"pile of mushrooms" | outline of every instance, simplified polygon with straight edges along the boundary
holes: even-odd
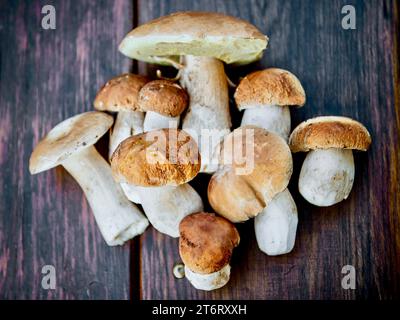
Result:
[[[270,256],[287,254],[294,248],[298,222],[297,206],[288,188],[293,169],[292,152],[308,152],[301,169],[298,187],[300,194],[309,202],[317,206],[331,206],[349,197],[354,180],[355,170],[352,150],[366,151],[371,143],[370,133],[362,124],[349,118],[336,116],[317,117],[301,123],[291,132],[290,106],[303,107],[306,102],[306,94],[299,79],[287,70],[272,68],[254,72],[244,77],[236,88],[234,99],[239,110],[244,110],[240,128],[231,128],[228,87],[230,82],[225,73],[224,64],[243,65],[260,59],[269,39],[254,26],[240,19],[216,13],[192,12],[179,12],[149,22],[129,32],[121,43],[119,49],[125,56],[150,63],[174,66],[178,71],[174,79],[162,78],[161,70],[157,72],[158,79],[127,73],[109,80],[99,91],[94,101],[96,111],[86,112],[68,119],[55,126],[33,150],[28,167],[33,175],[61,164],[73,176],[82,188],[91,207],[100,231],[108,245],[121,245],[128,240],[143,233],[149,224],[165,235],[179,238],[179,251],[183,264],[173,268],[176,278],[186,277],[193,286],[200,290],[214,290],[227,285],[231,272],[230,262],[234,247],[239,245],[240,237],[235,225],[253,218],[256,238],[260,250]],[[208,200],[215,213],[204,213],[203,199],[189,183],[201,172],[212,175],[208,185]],[[110,130],[108,162],[96,150],[94,144]]]

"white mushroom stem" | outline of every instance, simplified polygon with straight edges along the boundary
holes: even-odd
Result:
[[[182,128],[190,134],[191,134],[198,144],[202,161],[201,172],[212,172],[216,169],[216,165],[208,168],[217,146],[224,136],[230,132],[231,121],[230,117],[227,79],[224,70],[224,65],[220,60],[209,57],[197,57],[188,55],[183,57],[183,61],[184,67],[181,71],[180,83],[182,87],[186,89],[190,97],[190,101],[187,113],[184,118]],[[203,135],[207,135],[206,139],[202,138]]]
[[[179,186],[145,187],[133,186],[134,190],[138,192],[140,198],[140,202],[146,215],[153,227],[159,231],[172,237],[179,237],[179,224],[184,217],[192,213],[203,211],[203,203],[201,198],[195,190],[188,184],[184,184]]]
[[[138,190],[136,186],[123,182],[119,184],[120,185],[126,197],[131,201],[137,204],[141,204],[140,196]]]
[[[289,137],[291,125],[291,120],[289,107],[285,106],[265,105],[267,106],[251,106],[247,108],[244,112],[242,119],[241,126],[248,125],[254,125],[260,127],[277,134],[283,138],[284,138],[287,143]]]
[[[289,253],[294,247],[298,221],[297,208],[295,203],[288,189],[286,189],[274,197],[273,199],[263,211],[256,216],[254,223],[257,242],[260,249],[262,251],[268,255],[274,256]]]
[[[148,225],[148,221],[138,208],[127,200],[118,184],[114,182],[109,164],[103,159],[93,145],[71,156],[61,163],[64,168],[72,175],[82,188],[91,207],[96,221],[103,236],[108,245],[112,246],[117,245],[121,245],[126,241],[144,232]]]
[[[299,190],[302,196],[309,202],[318,206],[329,206],[337,203],[347,198],[352,188],[355,173],[354,160],[352,150],[331,148],[327,149],[312,150],[307,155],[302,166],[299,179]]]
[[[109,159],[115,150],[122,141],[129,137],[143,132],[144,113],[136,111],[119,111],[116,117],[115,123],[110,136],[109,149]]]
[[[155,112],[150,111],[146,112],[143,128],[144,132],[147,132],[153,130],[168,128],[178,128],[180,117],[180,116],[175,117],[171,117],[165,116]]]
[[[230,270],[231,268],[229,264],[218,271],[210,274],[200,274],[194,272],[185,265],[185,276],[189,281],[196,289],[208,291],[215,290],[220,288],[224,286],[229,282],[230,276]]]

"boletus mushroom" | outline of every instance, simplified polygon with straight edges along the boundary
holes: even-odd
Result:
[[[291,122],[289,106],[296,106],[300,107],[304,105],[306,98],[304,90],[300,82],[297,77],[288,71],[276,68],[271,68],[251,73],[242,79],[235,93],[235,100],[239,110],[245,110],[242,119],[241,125],[255,125],[277,134],[288,141],[291,127]]]
[[[347,198],[352,188],[355,171],[352,149],[366,151],[371,143],[371,138],[367,129],[360,123],[350,118],[335,116],[321,116],[303,122],[295,128],[290,137],[289,144],[292,152],[308,152],[301,169],[298,185],[300,194],[309,202],[318,206],[328,206],[333,205]]]
[[[215,212],[235,223],[245,221],[258,215],[271,201],[276,195],[286,189],[292,173],[292,158],[290,150],[285,141],[279,136],[264,129],[254,126],[244,126],[236,129],[224,139],[221,150],[221,166],[216,173],[212,176],[208,186],[208,199]]]
[[[257,241],[260,249],[268,255],[274,255],[283,254],[291,251],[294,245],[298,219],[296,206],[287,188],[292,172],[292,158],[289,147],[281,137],[262,128],[248,125],[238,128],[226,137],[222,145],[221,159],[222,167],[212,176],[208,188],[208,197],[211,205],[216,212],[233,222],[242,222],[256,216],[254,223]]]
[[[109,147],[109,159],[121,141],[132,135],[138,134],[143,132],[144,113],[138,110],[137,100],[138,101],[139,90],[150,80],[143,76],[127,73],[113,78],[106,83],[98,92],[94,101],[94,108],[100,111],[117,112],[116,120],[110,136]]]
[[[141,111],[146,112],[144,123],[144,132],[158,129],[171,128],[178,128],[181,113],[187,108],[189,98],[185,90],[177,84],[171,81],[163,80],[154,80],[143,86],[139,93],[138,106]]]
[[[247,64],[260,58],[267,45],[268,38],[264,35],[253,25],[243,20],[218,13],[198,12],[179,12],[156,19],[138,27],[128,33],[121,43],[119,49],[122,53],[131,58],[157,64],[172,65],[180,70],[178,77],[183,88],[187,90],[190,98],[189,108],[183,120],[182,128],[190,133],[198,143],[202,159],[202,172],[214,172],[218,164],[214,163],[216,148],[224,136],[230,132],[231,122],[229,111],[229,102],[227,82],[223,63],[232,64]]]
[[[87,112],[68,119],[55,126],[36,146],[30,158],[29,167],[31,174],[36,174],[54,167],[61,165],[72,175],[82,188],[91,207],[96,221],[103,236],[108,245],[121,245],[127,240],[144,232],[148,225],[148,221],[136,206],[129,202],[125,197],[119,185],[114,182],[109,165],[97,151],[94,146],[98,139],[106,133],[113,124],[112,116],[99,112]]]
[[[187,183],[195,177],[199,171],[201,163],[196,142],[186,132],[176,129],[160,129],[133,136],[123,141],[114,153],[111,160],[111,167],[116,181],[125,183],[125,188],[131,186],[134,191],[139,194],[141,204],[150,222],[158,231],[173,237],[179,237],[179,224],[182,219],[189,214],[203,210],[203,203],[201,198],[193,188]]]
[[[230,262],[233,249],[239,244],[240,238],[239,234],[234,225],[227,220],[214,214],[210,213],[198,212],[185,217],[181,222],[179,226],[180,237],[179,240],[179,252],[182,260],[185,265],[185,276],[196,289],[211,291],[220,288],[227,284],[230,278]]]
[[[289,106],[304,106],[306,98],[304,90],[300,82],[295,75],[286,70],[275,68],[270,68],[260,71],[254,72],[242,79],[235,93],[235,100],[239,110],[245,110],[242,119],[241,125],[254,125],[279,135],[288,142],[291,125],[291,120]],[[255,219],[254,223],[256,238],[260,249],[265,253],[269,255],[275,255],[284,254],[290,252],[294,245],[298,221],[297,208],[295,203],[288,189],[286,189],[281,193],[277,194]]]

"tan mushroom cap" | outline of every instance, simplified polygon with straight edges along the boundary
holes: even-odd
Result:
[[[183,184],[193,179],[199,171],[201,163],[197,145],[194,139],[184,131],[176,129],[161,129],[147,132],[129,137],[121,143],[113,154],[111,160],[111,168],[115,179],[120,182],[124,182],[139,186],[175,186]]]
[[[249,108],[272,105],[283,106],[302,106],[305,104],[306,98],[305,92],[298,78],[288,71],[276,68],[271,68],[260,71],[257,71],[250,74],[243,78],[237,88],[234,96],[238,109],[241,110]]]
[[[333,116],[321,116],[303,122],[294,129],[289,140],[289,144],[292,152],[306,152],[310,150],[319,149],[337,148],[344,149],[353,149],[366,151],[371,143],[371,137],[367,129],[359,122],[347,117]]]
[[[177,84],[173,82],[165,80],[155,80],[148,83],[141,88],[138,99],[138,109],[143,112],[152,111],[166,116],[173,117],[179,116],[187,107],[189,99],[187,92]]]
[[[232,63],[241,64],[249,63],[260,58],[269,38],[264,35],[252,24],[238,18],[217,13],[203,12],[178,12],[151,21],[136,28],[126,35],[118,48],[122,53],[131,58],[152,63],[168,64],[164,61],[160,61],[157,57],[167,57],[178,62],[181,55],[188,55],[214,57],[228,64]]]
[[[128,74],[123,74],[113,78],[106,83],[99,91],[94,101],[94,108],[100,111],[108,111],[112,112],[127,111],[139,111],[137,106],[139,91],[149,80],[148,78],[144,76],[127,73]]]
[[[208,274],[219,271],[230,262],[233,249],[239,244],[240,238],[238,231],[232,223],[223,218],[211,213],[199,212],[201,213],[195,213],[185,217],[180,223],[179,229],[180,233],[179,244],[179,252],[183,262],[191,271],[201,274]]]
[[[250,157],[253,157],[254,163],[252,170],[245,174],[238,174],[237,168],[244,168],[243,164],[233,161],[229,166],[224,159],[221,160],[224,164],[223,168],[218,170],[212,177],[208,186],[208,198],[211,205],[216,212],[233,222],[240,222],[245,221],[261,212],[273,198],[277,194],[285,189],[289,182],[293,168],[291,152],[285,141],[279,136],[264,129],[253,126],[244,126],[235,130],[225,138],[222,149],[222,155],[225,153],[224,149],[234,147],[227,153],[237,154],[246,148],[253,148],[254,152],[246,151],[247,163],[252,163]],[[248,129],[253,130],[254,138],[254,143],[250,143],[246,142],[246,135],[251,134]]]
[[[113,117],[101,112],[92,111],[80,114],[63,121],[54,127],[37,145],[33,151],[29,163],[29,169],[32,175],[52,168],[58,165],[72,155],[96,143],[109,129],[113,123]]]

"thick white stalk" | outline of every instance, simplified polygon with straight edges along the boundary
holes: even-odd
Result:
[[[159,231],[172,237],[179,237],[179,224],[184,217],[192,213],[203,211],[203,203],[201,198],[195,190],[187,183],[176,187],[175,186],[153,187],[135,187],[139,194],[142,206],[146,215],[153,227]]]
[[[167,128],[178,128],[179,124],[180,116],[175,117],[171,117],[165,116],[155,112],[149,111],[147,111],[145,116],[143,128],[144,132],[148,132],[148,131]]]
[[[323,149],[313,150],[308,153],[303,163],[301,170],[298,184],[301,195],[309,202],[318,206],[328,206],[333,205],[347,198],[352,188],[355,173],[354,160],[352,150],[331,148],[332,149]]]
[[[143,132],[144,113],[136,111],[120,111],[117,115],[113,129],[110,135],[109,150],[109,159],[115,150],[122,141],[129,137]]]
[[[220,60],[209,57],[184,56],[183,61],[184,67],[181,71],[180,83],[182,87],[186,89],[190,98],[190,103],[186,114],[183,120],[182,128],[190,134],[191,134],[198,144],[202,160],[202,166],[201,171],[210,173],[216,171],[217,165],[211,163],[215,153],[216,147],[224,137],[230,132],[231,120],[229,110],[229,103],[227,79],[224,70],[224,65]]]
[[[285,106],[277,106],[272,105],[268,106],[251,106],[245,110],[242,119],[241,126],[248,125],[254,125],[260,127],[277,134],[283,138],[284,138],[287,143],[290,134],[291,122],[290,112],[289,107]]]
[[[185,265],[185,276],[189,281],[196,289],[208,291],[215,290],[220,288],[224,286],[229,282],[230,276],[230,270],[231,268],[229,264],[218,271],[210,274],[202,274],[196,273],[191,270]]]
[[[126,241],[144,232],[148,225],[148,221],[138,208],[127,200],[118,184],[114,182],[109,164],[103,159],[93,145],[72,156],[62,163],[63,167],[71,174],[82,188],[91,207],[96,221],[103,236],[108,245],[112,246],[117,245],[121,245]]]
[[[273,199],[263,211],[256,216],[254,223],[257,242],[261,251],[271,256],[285,254],[291,251],[294,246],[298,221],[297,208],[295,203],[288,189],[286,189],[274,197]]]

